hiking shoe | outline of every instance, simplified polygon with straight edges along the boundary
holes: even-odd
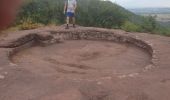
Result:
[[[73,24],[73,28],[76,28],[75,24]]]

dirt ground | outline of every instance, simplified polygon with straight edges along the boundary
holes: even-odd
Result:
[[[42,29],[39,30],[23,31],[22,34],[15,33],[9,34],[2,38],[0,36],[0,58],[1,56],[0,65],[0,100],[169,100],[170,98],[170,56],[170,38],[161,36],[151,35],[144,33],[125,33],[119,30],[111,30],[116,34],[127,35],[131,37],[137,37],[144,41],[149,41],[148,44],[152,45],[152,49],[156,50],[156,57],[159,58],[155,61],[152,61],[155,55],[152,55],[146,50],[129,43],[119,43],[111,41],[97,40],[65,40],[61,42],[50,45],[45,46],[35,45],[29,48],[24,49],[9,57],[8,58],[10,48],[13,43],[20,37],[24,36],[30,32],[38,32],[42,30]],[[65,32],[74,31],[72,32],[80,31],[81,29],[89,31],[90,29],[102,31],[106,29],[86,28],[79,27],[73,31],[72,29],[63,31]],[[51,31],[56,31],[59,29],[50,29]],[[49,30],[47,27],[45,31]],[[25,40],[19,39],[23,42]],[[155,67],[150,66],[153,64]],[[17,45],[19,45],[17,41]]]
[[[22,51],[16,54],[12,59],[13,63],[17,64],[22,66],[28,70],[36,74],[43,75],[51,75],[63,77],[61,76],[75,77],[73,76],[82,77],[98,77],[102,77],[106,75],[111,76],[115,76],[140,72],[144,67],[150,63],[151,58],[149,54],[147,52],[136,47],[128,44],[120,44],[112,42],[100,41],[75,40],[65,41],[62,43],[44,47],[36,46]]]

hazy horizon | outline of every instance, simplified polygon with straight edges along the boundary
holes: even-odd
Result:
[[[141,1],[137,0],[109,0],[116,3],[126,8],[169,8],[170,6],[170,0],[145,0]]]

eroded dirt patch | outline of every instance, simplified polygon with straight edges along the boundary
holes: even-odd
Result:
[[[105,41],[73,40],[68,40],[70,41],[65,41],[62,43],[52,45],[44,47],[39,46],[35,46],[28,49],[22,51],[18,53],[12,57],[12,61],[21,67],[39,75],[57,75],[72,77],[100,77],[108,75],[114,75],[127,74],[140,72],[144,67],[150,63],[150,59],[151,59],[150,55],[145,51],[135,46],[128,44],[122,44],[111,42]]]

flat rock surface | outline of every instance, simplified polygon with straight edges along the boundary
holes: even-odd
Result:
[[[74,29],[65,30],[63,25],[59,27],[49,27],[32,30],[9,33],[6,35],[0,35],[0,58],[1,56],[0,65],[0,100],[169,100],[170,98],[170,38],[162,36],[143,33],[130,33],[119,30],[115,30],[87,27],[78,27]],[[28,48],[23,47],[23,49],[16,52],[12,55],[11,53],[17,45],[19,47],[28,42],[33,40],[37,40],[37,33],[46,34],[50,34],[47,32],[55,32],[64,34],[70,32],[85,32],[83,31],[96,32],[103,32],[107,33],[112,32],[121,36],[126,36],[141,40],[151,46],[153,50],[153,54],[152,55],[146,50],[129,43],[119,43],[111,41],[97,40],[63,40],[62,42],[44,46],[38,45],[27,45],[30,47]]]

